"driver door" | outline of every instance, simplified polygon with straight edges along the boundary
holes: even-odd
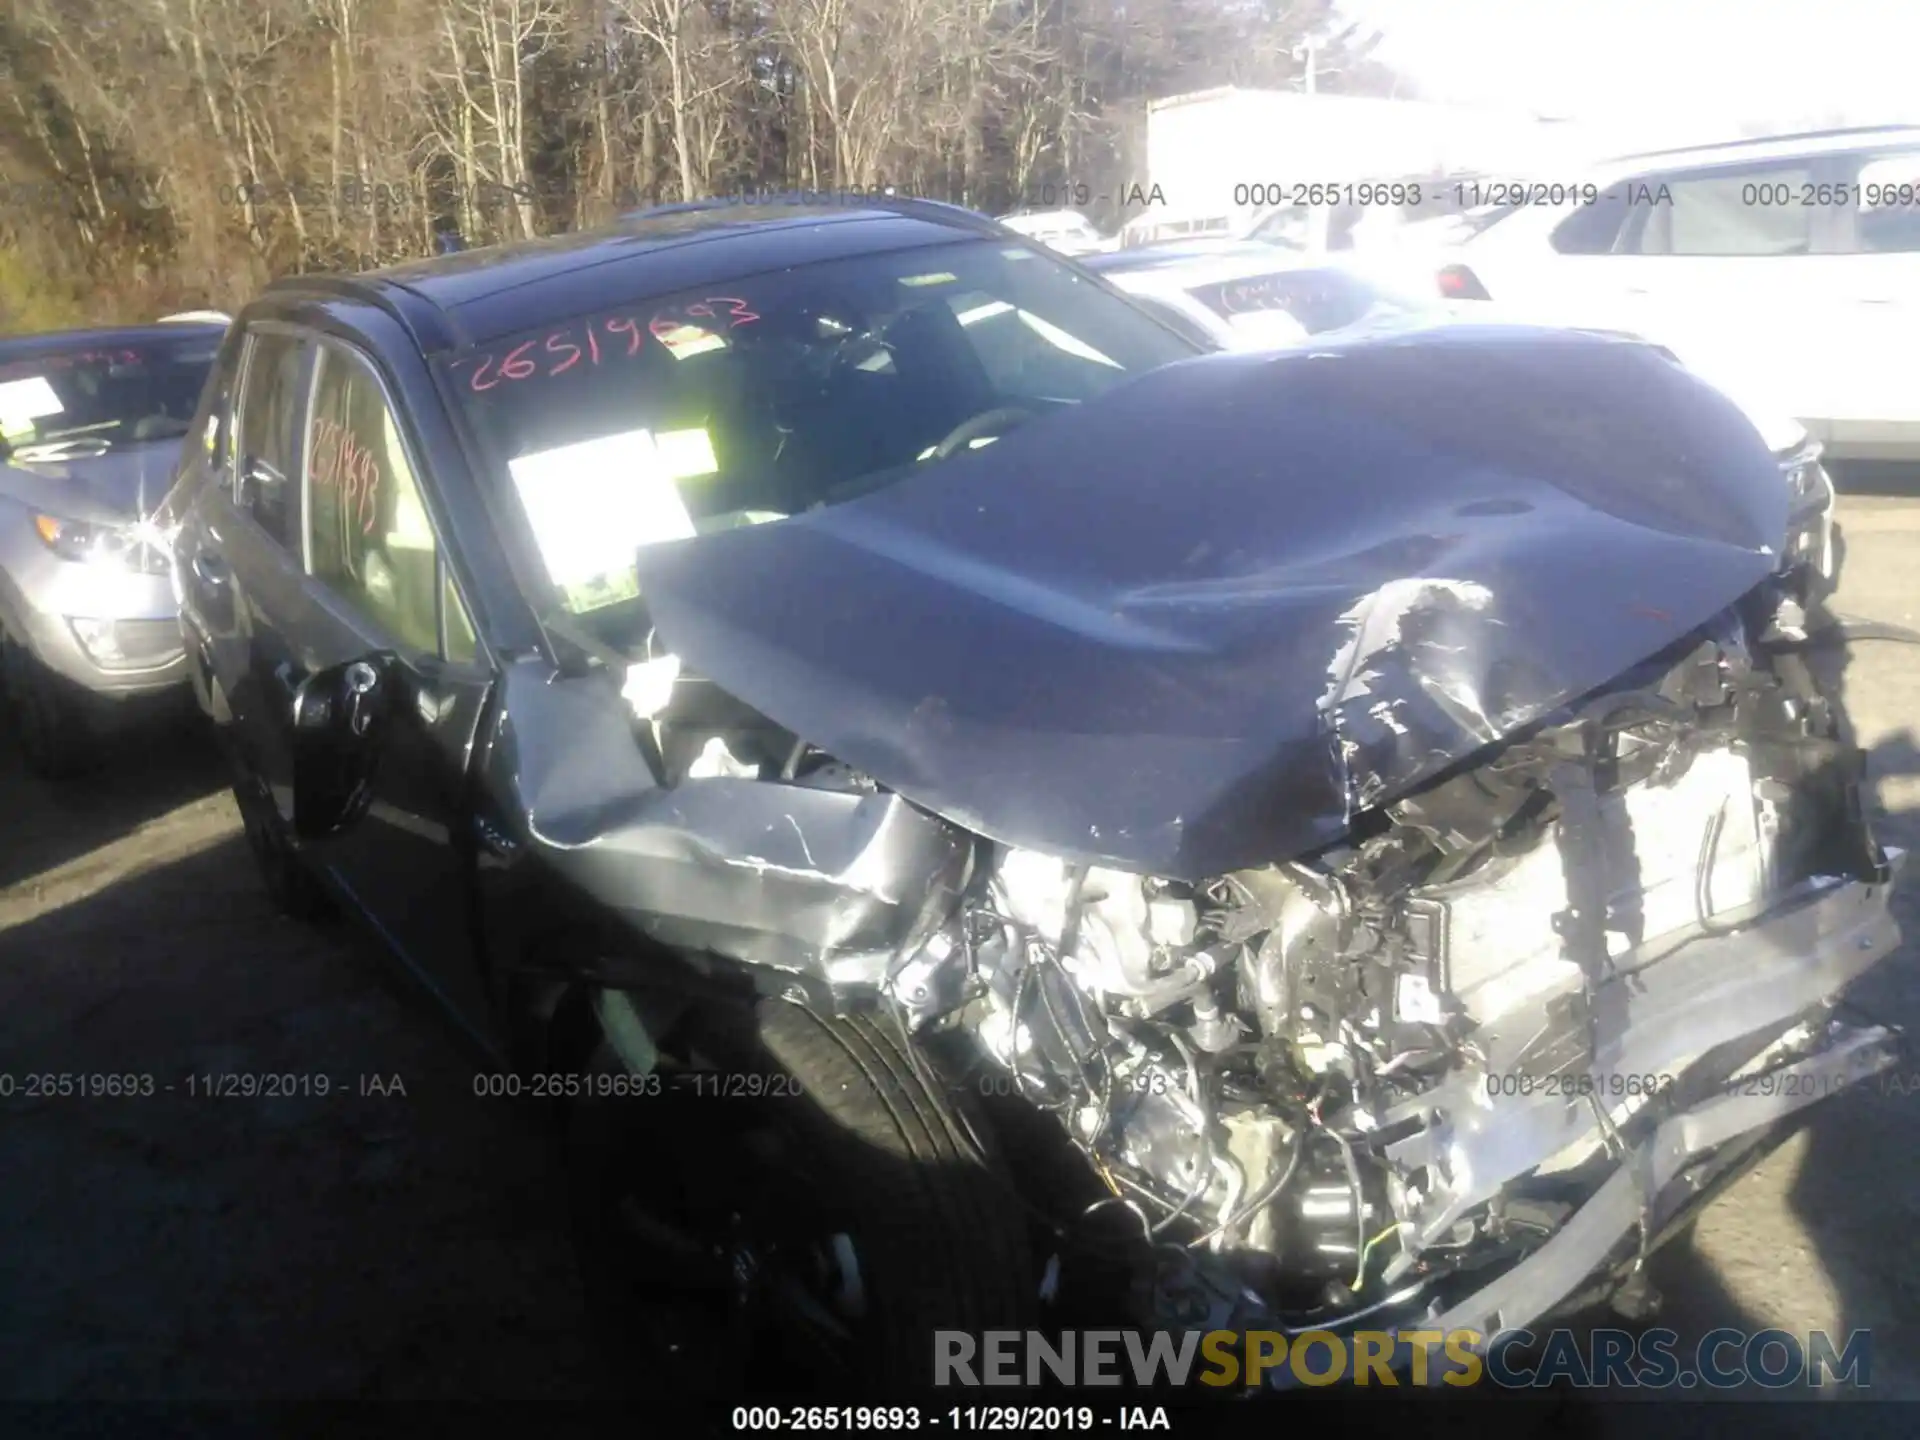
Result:
[[[469,878],[475,850],[468,815],[468,762],[493,678],[451,572],[425,469],[393,393],[368,354],[331,337],[319,341],[306,432],[304,581],[284,620],[288,696],[309,682],[323,686],[345,666],[377,656],[387,722],[367,753],[352,757],[366,778],[367,803],[351,822],[328,833],[313,833],[312,816],[291,813],[304,852],[382,938],[416,981],[484,1043],[490,1032],[491,1010],[471,922]],[[275,712],[291,748],[294,707],[286,703]]]

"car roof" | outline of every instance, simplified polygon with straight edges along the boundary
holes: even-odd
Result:
[[[400,264],[353,277],[290,277],[268,286],[267,296],[313,295],[372,303],[402,318],[428,353],[478,344],[557,320],[695,287],[718,285],[797,265],[982,238],[1023,239],[977,212],[937,202],[873,197],[842,203],[806,196],[696,201],[639,211],[592,230],[471,250]]]
[[[173,343],[192,338],[217,340],[225,334],[225,325],[174,321],[127,326],[85,328],[0,337],[0,358],[15,360],[85,348],[131,346],[155,342]]]
[[[1612,156],[1601,162],[1601,169],[1625,176],[1637,173],[1725,165],[1740,165],[1786,159],[1823,157],[1881,150],[1893,146],[1920,146],[1920,126],[1890,126],[1856,127],[1761,137],[1705,145],[1635,152]]]

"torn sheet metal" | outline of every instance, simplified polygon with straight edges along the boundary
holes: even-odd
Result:
[[[1599,991],[1594,1008],[1595,1051],[1586,1064],[1566,1072],[1604,1077],[1680,1075],[1692,1060],[1818,1006],[1896,951],[1901,935],[1889,908],[1890,887],[1843,883],[1824,877],[1802,882],[1768,918],[1735,933],[1704,934],[1664,961]],[[1484,1061],[1457,1070],[1439,1085],[1385,1113],[1384,1129],[1419,1128],[1386,1148],[1391,1161],[1409,1170],[1431,1166],[1448,1181],[1432,1190],[1407,1239],[1413,1249],[1438,1241],[1455,1221],[1590,1132],[1594,1114],[1584,1095],[1545,1085],[1497,1095],[1488,1077],[1521,1073],[1522,1058],[1543,1023],[1545,999],[1535,1007],[1516,1010],[1475,1035]],[[1893,850],[1888,859],[1897,870],[1905,856]]]
[[[512,667],[503,678],[499,732],[488,756],[493,786],[522,832],[513,838],[591,898],[613,908],[642,934],[666,947],[716,954],[853,988],[878,985],[895,959],[913,948],[951,908],[968,875],[972,841],[898,796],[719,774],[664,788],[656,783],[618,707],[595,684],[551,683],[536,665]]]
[[[1647,345],[1593,334],[1460,325],[1372,336],[1307,352],[1214,355],[1164,368],[855,501],[770,524],[645,549],[640,580],[662,638],[692,669],[886,786],[987,837],[1079,861],[1191,880],[1296,855],[1339,837],[1355,811],[1391,798],[1658,652],[1767,577],[1786,537],[1787,503],[1773,455],[1732,402]]]

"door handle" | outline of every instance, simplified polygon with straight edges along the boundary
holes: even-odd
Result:
[[[231,571],[226,562],[215,558],[204,552],[196,552],[192,558],[190,568],[197,579],[205,586],[216,589],[224,588],[231,579]]]

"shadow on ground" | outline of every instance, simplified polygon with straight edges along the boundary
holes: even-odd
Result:
[[[228,785],[225,769],[203,726],[192,719],[158,723],[117,738],[99,768],[67,781],[51,782],[29,773],[14,739],[4,705],[0,707],[0,893],[24,880],[53,871],[178,808],[222,791]]]
[[[1904,462],[1829,460],[1827,464],[1828,471],[1841,495],[1865,495],[1903,497],[1920,497],[1920,464]]]
[[[361,946],[278,917],[267,906],[230,812],[209,845],[0,931],[0,1052],[14,1081],[0,1106],[0,1276],[0,1400],[221,1402],[303,1399],[567,1400],[588,1388],[576,1274],[543,1128],[529,1102],[476,1099],[472,1066],[431,1023],[394,998]],[[122,1096],[25,1095],[29,1075],[122,1077]],[[225,1076],[245,1077],[236,1095],[219,1093]]]

